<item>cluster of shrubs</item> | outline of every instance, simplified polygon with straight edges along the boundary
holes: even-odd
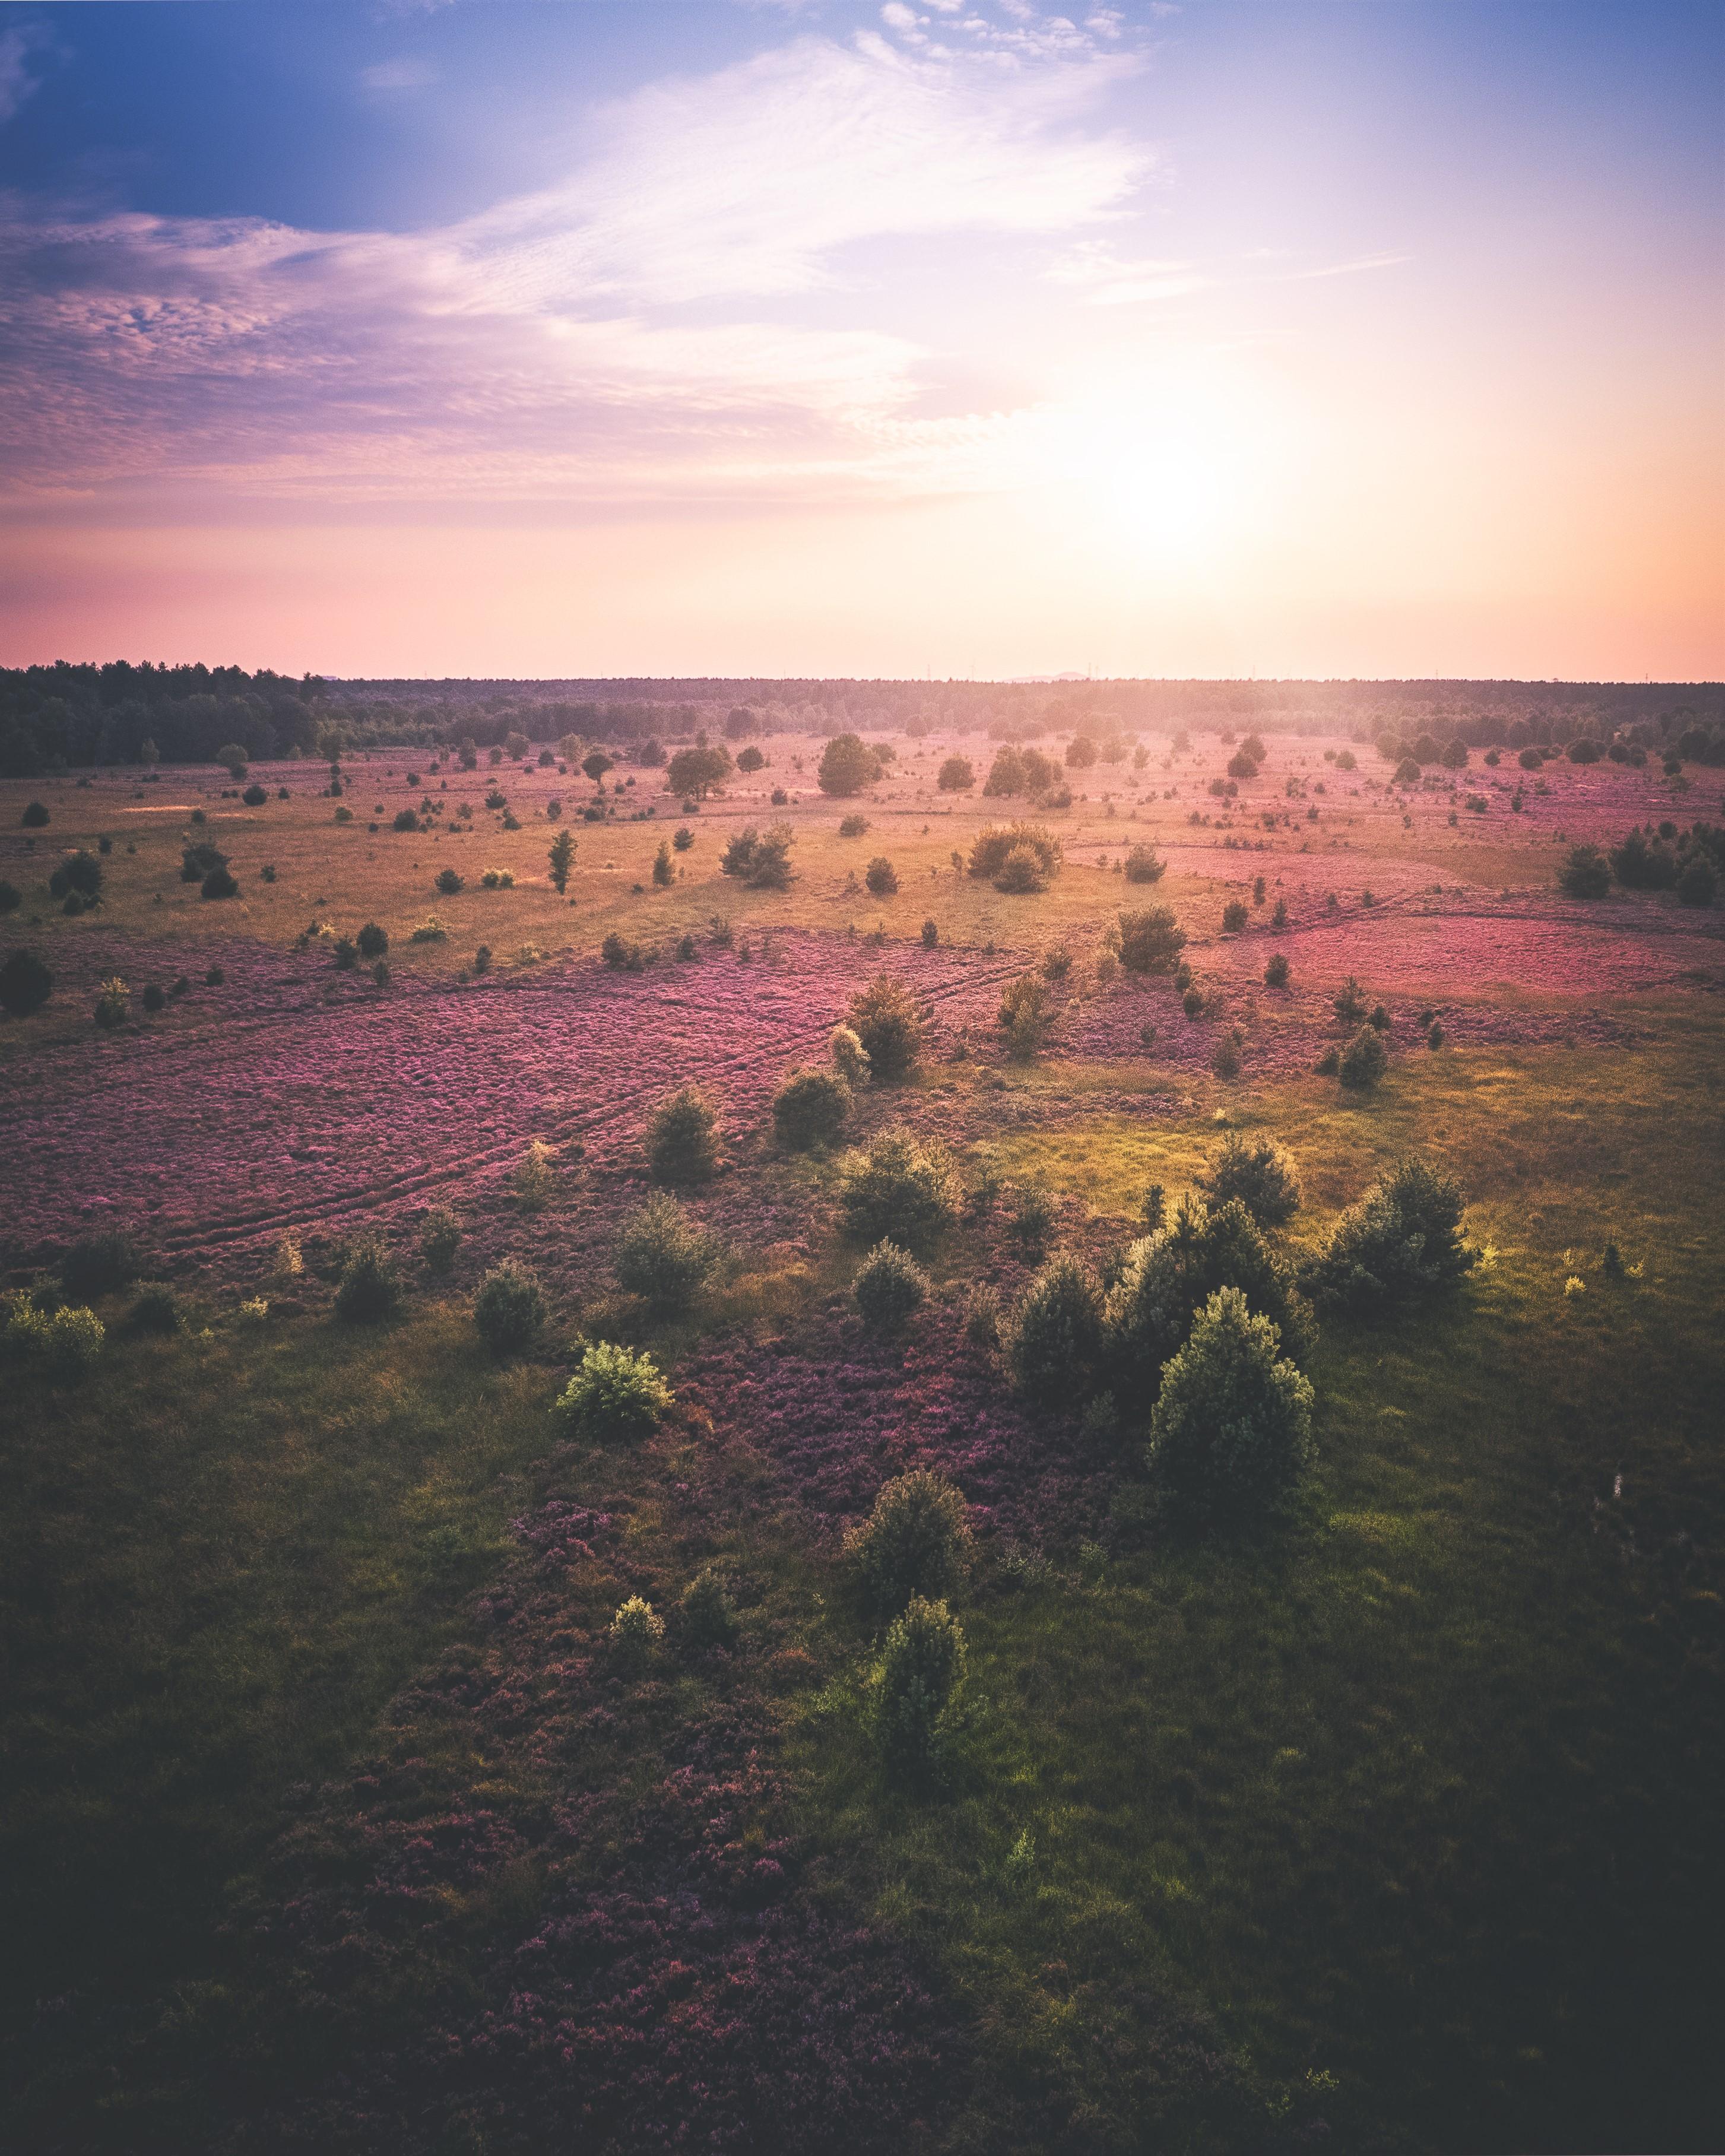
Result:
[[[996,889],[1009,895],[1030,895],[1043,890],[1061,866],[1062,849],[1045,826],[1019,822],[1010,825],[985,827],[973,843],[967,865],[969,876],[991,880]]]
[[[1702,909],[1713,906],[1725,866],[1725,828],[1697,822],[1684,831],[1668,820],[1657,826],[1633,829],[1620,844],[1604,852],[1589,844],[1572,847],[1559,873],[1559,886],[1567,896],[1585,900],[1607,896],[1614,879],[1624,890],[1673,890],[1681,903]]]

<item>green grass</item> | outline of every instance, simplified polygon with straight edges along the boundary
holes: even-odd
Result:
[[[1717,1537],[1719,1062],[1711,1028],[1676,1029],[1643,1055],[1430,1065],[1364,1112],[1296,1096],[1263,1102],[1263,1121],[1295,1146],[1320,1209],[1352,1198],[1378,1163],[1414,1138],[1465,1169],[1500,1256],[1453,1301],[1371,1328],[1336,1322],[1312,1359],[1323,1466],[1300,1520],[1289,1533],[1059,1567],[1044,1584],[981,1594],[966,1613],[978,1714],[944,1802],[884,1796],[852,1711],[841,1703],[804,1724],[814,1830],[868,1875],[880,1915],[918,1933],[968,1994],[1006,2076],[1062,2078],[1094,2108],[1100,2147],[1127,2148],[1170,2089],[1138,2086],[1122,2066],[1122,2021],[1134,2056],[1154,2058],[1154,2033],[1126,2002],[1164,1985],[1202,2001],[1272,2087],[1325,2073],[1340,2086],[1317,2107],[1424,2147],[1584,2148],[1712,2146],[1720,2117],[1707,1973],[1722,1907],[1712,1797],[1719,1769]],[[1005,1142],[1102,1212],[1126,1213],[1153,1172],[1178,1189],[1202,1150],[1199,1123],[1153,1132],[1116,1122]],[[1608,1286],[1596,1261],[1608,1235],[1645,1260],[1642,1278]],[[1025,1828],[1038,1848],[1029,1884],[1009,1887],[1004,1859]]]
[[[89,1982],[119,1993],[158,1985],[203,1962],[223,1880],[278,1818],[282,1789],[339,1768],[399,1682],[455,1628],[461,1594],[492,1563],[525,1491],[519,1471],[546,1449],[545,1373],[489,1364],[463,1316],[434,1306],[379,1328],[274,1320],[257,1336],[234,1327],[161,1341],[111,1337],[101,1371],[79,1386],[52,1387],[10,1369],[0,1538],[0,1652],[8,1668],[0,1804],[0,1927],[31,1950],[8,1957],[7,2020],[40,1996]]]

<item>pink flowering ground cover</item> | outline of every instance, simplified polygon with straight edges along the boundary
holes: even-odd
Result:
[[[13,1264],[94,1225],[129,1227],[170,1255],[260,1244],[285,1232],[328,1224],[349,1229],[500,1184],[531,1139],[583,1143],[597,1165],[634,1150],[646,1115],[667,1091],[691,1080],[711,1088],[730,1121],[757,1123],[786,1067],[824,1054],[826,1036],[860,983],[886,966],[925,998],[934,1034],[990,1019],[1007,963],[901,946],[878,952],[845,939],[778,935],[773,964],[706,949],[696,963],[664,962],[637,976],[586,962],[518,970],[459,986],[343,991],[331,1005],[321,998],[329,965],[259,953],[223,987],[236,1014],[229,1024],[178,1029],[172,1023],[84,1041],[60,1055],[14,1064],[0,1074],[0,1106],[12,1134],[18,1197],[6,1223],[4,1251]],[[270,1008],[244,1015],[247,980],[270,987]]]

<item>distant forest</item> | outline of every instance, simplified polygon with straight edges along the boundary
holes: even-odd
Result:
[[[946,681],[762,679],[342,680],[219,666],[65,664],[0,670],[0,775],[26,778],[72,767],[211,762],[235,746],[250,759],[331,757],[367,747],[482,747],[581,739],[616,745],[683,740],[708,731],[733,738],[781,732],[922,736],[937,730],[979,732],[1000,742],[1083,731],[1106,734],[1240,728],[1295,733],[1425,734],[1476,746],[1522,741],[1563,745],[1580,736],[1630,743],[1707,763],[1725,762],[1725,692],[1719,685],[1432,680],[1173,680]]]

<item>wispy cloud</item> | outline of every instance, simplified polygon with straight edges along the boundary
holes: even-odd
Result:
[[[374,64],[362,70],[361,80],[367,88],[386,92],[427,87],[437,80],[436,69],[427,61],[410,58],[401,58]]]
[[[940,485],[971,470],[996,421],[911,415],[924,356],[915,343],[879,329],[757,317],[761,305],[845,292],[845,250],[857,243],[955,234],[1075,235],[1114,213],[1150,167],[1142,147],[1096,128],[1094,108],[1117,64],[1091,59],[999,75],[869,44],[803,38],[715,76],[658,84],[596,116],[584,161],[562,182],[438,232],[408,234],[311,233],[254,219],[18,217],[0,232],[0,346],[13,387],[0,420],[10,487],[39,497],[148,487],[357,499],[452,495],[624,500],[798,487],[814,495]]]
[[[38,24],[28,23],[12,26],[0,34],[0,124],[11,119],[39,86],[39,78],[30,69],[31,54],[42,52],[51,43],[45,31]]]

